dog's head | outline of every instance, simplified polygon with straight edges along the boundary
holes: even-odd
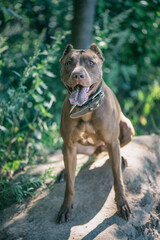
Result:
[[[95,92],[99,85],[102,80],[102,64],[104,60],[102,55],[96,44],[92,44],[89,49],[85,50],[79,50],[73,49],[73,47],[70,43],[66,48],[60,61],[62,65],[61,72],[61,79],[68,90],[70,95],[69,100],[72,105],[75,104],[79,106],[83,105],[88,99],[89,96],[94,92]]]

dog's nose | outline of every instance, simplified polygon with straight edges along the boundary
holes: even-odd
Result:
[[[78,80],[84,79],[85,77],[85,76],[84,72],[80,71],[82,72],[74,72],[72,76],[73,76],[73,79]]]

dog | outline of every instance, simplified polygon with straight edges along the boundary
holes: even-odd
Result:
[[[68,91],[68,93],[64,101],[61,118],[60,130],[63,141],[63,155],[66,173],[66,186],[64,200],[59,212],[57,219],[58,223],[63,223],[68,221],[71,217],[73,206],[75,176],[76,164],[77,160],[76,157],[77,153],[92,154],[97,154],[103,151],[107,151],[108,152],[113,174],[115,195],[115,199],[117,207],[117,211],[122,218],[128,220],[131,214],[131,210],[127,201],[125,195],[121,166],[120,148],[129,143],[134,136],[135,132],[130,120],[124,116],[117,99],[112,91],[102,79],[102,66],[104,59],[97,45],[93,43],[88,50],[82,50],[74,49],[71,44],[67,45],[60,62],[62,64],[61,73],[61,79]]]

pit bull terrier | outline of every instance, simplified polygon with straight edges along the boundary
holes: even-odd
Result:
[[[73,49],[73,47],[70,43],[66,48],[60,61],[62,65],[61,72],[61,78],[68,91],[68,93],[64,101],[62,112],[60,131],[64,142],[63,147],[63,154],[66,173],[66,187],[64,200],[57,218],[58,223],[64,223],[70,219],[73,207],[75,175],[76,165],[77,160],[76,157],[77,153],[93,154],[97,154],[103,151],[108,151],[110,161],[112,169],[114,182],[115,198],[118,214],[128,221],[131,211],[126,199],[125,194],[121,166],[120,148],[130,142],[134,134],[134,129],[129,119],[125,117],[115,96],[109,87],[105,83],[102,78],[102,64],[104,60],[102,55],[96,44],[92,44],[88,50],[79,50]]]

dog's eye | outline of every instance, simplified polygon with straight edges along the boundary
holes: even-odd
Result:
[[[66,63],[66,65],[71,65],[72,63],[72,59],[69,59]]]
[[[89,61],[89,65],[94,65],[94,62],[93,61]]]

